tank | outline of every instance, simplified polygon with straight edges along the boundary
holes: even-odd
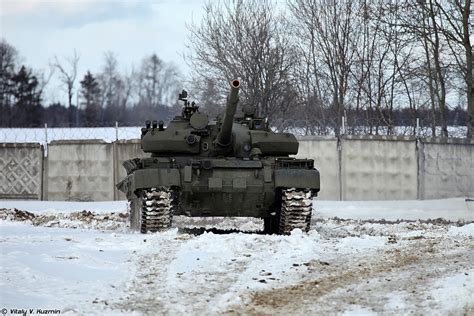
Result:
[[[244,106],[242,114],[236,117],[240,80],[232,80],[223,117],[210,121],[194,102],[189,102],[185,89],[178,96],[184,104],[181,115],[176,117],[165,127],[163,121],[147,121],[141,131],[141,149],[151,157],[133,159],[123,162],[127,175],[116,187],[125,194],[130,203],[130,224],[132,229],[147,233],[168,229],[172,225],[173,215],[183,215],[197,217],[254,217],[263,219],[265,234],[289,234],[295,227],[308,232],[312,213],[312,203],[320,188],[320,177],[312,159],[298,159],[290,156],[297,154],[299,143],[292,133],[275,133],[270,129],[266,118],[257,116],[255,106]]]

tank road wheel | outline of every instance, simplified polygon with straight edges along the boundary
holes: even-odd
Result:
[[[161,187],[163,188],[154,188],[137,191],[138,198],[131,201],[131,207],[130,224],[132,230],[140,230],[141,233],[154,232],[165,230],[171,227],[173,212],[176,205],[177,194],[173,189]]]
[[[313,195],[311,189],[301,189],[290,188],[281,190],[281,206],[280,219],[279,234],[289,234],[293,229],[298,228],[305,232],[309,231],[312,212],[312,201]]]

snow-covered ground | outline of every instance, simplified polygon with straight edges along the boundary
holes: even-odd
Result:
[[[289,236],[269,236],[258,233],[262,223],[260,219],[202,219],[176,218],[174,228],[166,232],[144,235],[128,231],[126,202],[68,202],[0,201],[0,310],[6,307],[6,314],[23,309],[61,310],[61,314],[146,314],[297,314],[418,314],[474,314],[474,210],[471,202],[459,199],[433,201],[343,202],[315,201],[315,211],[310,232],[295,231]]]

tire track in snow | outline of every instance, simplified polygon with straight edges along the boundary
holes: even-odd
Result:
[[[254,293],[251,302],[246,306],[234,306],[227,311],[233,314],[288,314],[327,313],[342,312],[362,307],[363,312],[389,313],[426,312],[438,307],[443,303],[433,299],[429,294],[432,284],[441,277],[458,273],[474,273],[474,243],[471,237],[466,238],[462,243],[442,237],[402,241],[399,247],[379,251],[379,256],[361,258],[357,261],[351,260],[350,256],[325,265],[313,263],[312,268],[315,273],[312,279],[287,287]],[[474,311],[474,303],[466,305],[460,312]],[[398,297],[401,303],[396,304]]]

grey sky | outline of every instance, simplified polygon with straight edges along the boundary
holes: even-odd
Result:
[[[25,64],[37,69],[45,69],[55,56],[61,59],[72,55],[75,48],[80,55],[78,79],[88,70],[95,72],[100,70],[104,52],[109,51],[116,53],[122,70],[130,70],[133,64],[137,65],[144,56],[154,52],[165,61],[174,63],[180,66],[182,72],[187,73],[181,56],[187,40],[187,32],[185,24],[194,21],[199,23],[203,13],[203,0],[142,0],[138,1],[120,0],[0,0],[0,36],[17,48]],[[59,89],[57,80],[53,80],[46,92],[47,101],[64,101],[64,95]]]

